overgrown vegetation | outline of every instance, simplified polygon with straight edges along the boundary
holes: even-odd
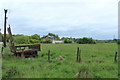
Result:
[[[97,42],[91,38],[84,37],[82,38],[77,39],[77,43],[82,44],[95,44]]]
[[[69,37],[71,38],[67,37],[64,37],[60,38],[59,36],[52,33],[48,33],[48,35],[46,36],[40,37],[40,35],[36,34],[29,36],[20,34],[14,35],[13,34],[14,42],[17,44],[25,44],[40,43],[53,43],[51,42],[55,39],[56,40],[64,40],[64,43],[72,43],[85,44],[89,44],[104,43],[116,43],[120,44],[120,39],[106,40],[93,40],[95,39],[85,37],[81,38],[73,38]],[[9,40],[9,35],[7,33],[6,37],[8,43]],[[50,37],[48,39],[48,36],[52,36]],[[43,38],[44,37],[46,38]]]
[[[52,40],[50,39],[46,39],[48,40],[41,40],[41,43],[52,43]]]
[[[2,62],[3,62],[2,69],[3,67],[3,77],[22,78],[118,78],[118,63],[114,63],[114,55],[117,50],[118,52],[118,45],[114,43],[99,43],[95,44],[41,44],[42,46],[42,51],[39,52],[39,56],[36,58],[21,58],[13,56],[9,56],[12,54],[7,46],[4,51],[4,54]],[[82,61],[81,63],[77,63],[76,61],[76,57],[77,47],[80,47],[81,53],[81,57]],[[48,58],[47,54],[49,49],[50,49],[51,57],[51,62],[49,63],[47,59]]]
[[[60,39],[59,36],[52,33],[48,33],[48,35],[56,37],[58,40]]]
[[[72,43],[72,40],[66,39],[65,38],[64,43]]]
[[[14,35],[13,39],[14,37],[14,42],[17,44],[29,44],[30,43],[29,38],[29,36],[19,35]]]

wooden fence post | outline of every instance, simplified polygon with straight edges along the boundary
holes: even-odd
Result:
[[[7,13],[7,9],[4,9],[5,14],[4,23],[4,47],[6,47],[6,29],[7,19],[6,15]]]
[[[22,50],[21,57],[24,58],[25,58],[24,52],[23,48]],[[18,56],[18,55],[17,54],[17,56]]]
[[[50,63],[50,49],[48,52],[48,60]]]
[[[81,60],[81,50],[79,50],[78,58],[79,57],[78,61],[80,64]]]
[[[77,51],[77,55],[76,62],[81,62],[81,51],[78,46]]]
[[[2,47],[1,50],[1,54],[3,54],[3,51],[4,47]]]
[[[79,47],[77,47],[77,53],[76,62],[78,62],[78,58],[80,57],[78,57],[79,51]]]
[[[114,62],[116,63],[117,61],[117,52],[115,52]]]

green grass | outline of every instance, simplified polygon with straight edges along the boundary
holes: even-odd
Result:
[[[20,58],[12,56],[7,56],[8,54],[12,54],[9,49],[9,48],[4,49],[4,55],[7,55],[3,57],[3,77],[22,78],[79,78],[84,78],[86,75],[88,79],[89,78],[118,78],[118,64],[116,63],[114,63],[114,55],[117,50],[118,52],[118,48],[117,44],[113,43],[102,43],[98,44],[42,44],[42,51],[39,52],[39,57],[35,58]],[[81,63],[77,63],[76,61],[76,57],[77,47],[80,47],[81,51],[82,61]],[[50,50],[52,55],[51,57],[51,61],[50,64],[47,60],[47,56],[48,50]],[[61,55],[64,59],[65,60],[58,60],[58,59]],[[77,76],[77,73],[80,72],[81,70],[80,76]],[[44,55],[42,58],[41,55],[44,54]],[[87,74],[84,73],[86,72]]]

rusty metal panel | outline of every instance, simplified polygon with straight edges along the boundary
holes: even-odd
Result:
[[[30,50],[31,49],[38,49],[39,52],[40,50],[40,44],[33,44],[35,45],[30,45],[28,46]]]
[[[24,56],[22,57],[30,56],[34,56],[32,57],[38,56],[37,52],[41,50],[40,47],[41,49],[40,44],[27,45],[23,45],[15,46],[14,43],[12,36],[10,25],[8,29],[9,37],[11,38],[9,38],[11,53],[12,51],[15,55],[16,56],[22,56],[20,57]],[[24,49],[27,47],[28,47],[28,49]],[[18,48],[19,48],[19,49],[18,50]]]

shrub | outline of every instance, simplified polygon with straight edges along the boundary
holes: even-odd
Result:
[[[118,44],[120,44],[120,39],[118,39]]]
[[[72,43],[72,40],[65,39],[64,42],[65,43]]]
[[[85,37],[83,38],[79,38],[77,41],[77,43],[82,44],[95,44],[97,42],[91,38],[87,38]]]
[[[17,69],[16,71],[16,67],[12,67],[7,71],[5,72],[7,73],[3,75],[3,78],[11,78],[17,75],[20,75],[20,73]]]
[[[37,34],[33,34],[35,35],[30,36],[30,39],[33,39],[40,40],[40,36]]]
[[[41,43],[52,43],[52,40],[50,39],[46,39],[48,40],[41,40]]]
[[[59,40],[60,39],[59,36],[52,33],[48,33],[49,36],[53,36],[57,38]]]
[[[27,36],[22,35],[18,36],[15,36],[14,39],[15,43],[20,44],[26,44],[31,43],[29,41],[29,37]]]
[[[40,43],[40,40],[33,39],[29,39],[29,42],[32,43]]]

